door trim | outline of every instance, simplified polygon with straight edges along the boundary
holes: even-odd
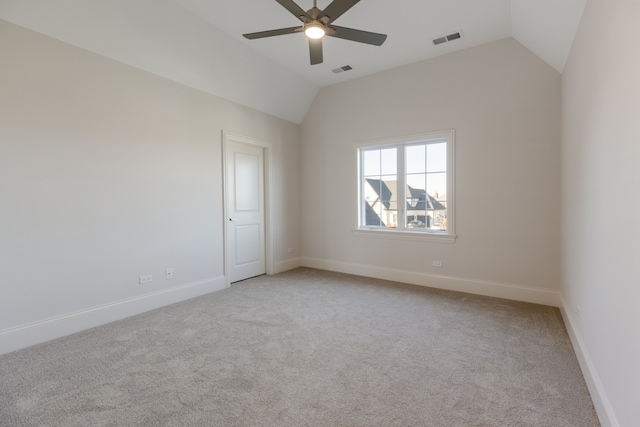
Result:
[[[264,158],[264,197],[265,249],[266,275],[272,275],[274,271],[273,252],[273,245],[272,230],[273,232],[272,197],[271,184],[273,181],[272,175],[273,171],[272,144],[266,141],[237,134],[223,130],[222,133],[222,161],[223,203],[223,239],[224,273],[227,286],[230,286],[229,277],[229,258],[227,254],[227,220],[229,217],[228,213],[227,174],[226,156],[228,151],[228,146],[230,142],[249,145],[258,147],[263,150]]]

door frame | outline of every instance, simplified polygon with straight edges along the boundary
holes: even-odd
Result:
[[[222,130],[222,166],[223,198],[223,242],[224,274],[227,287],[230,287],[229,277],[230,265],[229,267],[230,258],[227,253],[228,247],[227,224],[229,216],[229,212],[227,186],[227,159],[228,147],[230,143],[236,143],[248,145],[263,149],[264,169],[264,230],[266,272],[267,275],[272,275],[274,270],[273,259],[273,244],[272,231],[274,228],[272,223],[273,217],[271,210],[273,205],[272,200],[271,184],[273,181],[272,175],[273,171],[272,144],[266,141],[241,135],[231,132]]]

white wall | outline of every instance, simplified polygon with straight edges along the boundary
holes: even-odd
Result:
[[[562,149],[563,217],[563,275],[562,292],[565,317],[603,425],[630,427],[640,425],[639,397],[640,393],[640,199],[637,194],[640,184],[640,2],[613,0],[591,0],[587,5],[563,77],[563,140]]]
[[[557,305],[560,276],[560,101],[561,75],[511,38],[348,82],[322,88],[302,124],[302,209],[303,263],[307,265],[465,291]],[[442,130],[456,129],[456,230],[458,237],[455,244],[368,238],[353,235],[355,220],[355,175],[354,142]],[[432,260],[443,260],[443,268],[432,267]]]
[[[224,287],[223,264],[221,140],[222,129],[273,143],[274,167],[273,197],[275,262],[280,267],[293,264],[300,247],[299,224],[299,125],[263,113],[181,85],[0,20],[0,204],[0,353]],[[138,275],[152,274],[154,279],[151,284],[138,285]],[[175,279],[164,280],[164,268],[173,266]]]

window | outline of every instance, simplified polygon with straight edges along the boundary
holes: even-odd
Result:
[[[396,236],[417,236],[452,242],[455,237],[453,211],[453,176],[454,131],[446,131],[357,145],[358,194],[357,227],[359,231],[378,231],[397,232]]]

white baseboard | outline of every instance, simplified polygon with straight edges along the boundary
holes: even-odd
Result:
[[[560,295],[559,291],[550,290],[488,281],[467,279],[447,276],[440,276],[408,271],[384,268],[375,266],[346,263],[332,260],[302,257],[302,266],[315,268],[405,283],[442,289],[533,303],[557,307],[560,307]]]
[[[225,277],[221,276],[192,283],[107,304],[57,316],[0,331],[0,354],[4,354],[91,328],[185,300],[223,289],[227,287]]]
[[[297,268],[301,266],[301,260],[300,256],[295,258],[292,258],[275,263],[273,274],[278,274],[290,270]]]
[[[561,304],[560,309],[571,341],[588,388],[602,427],[620,427],[619,423],[597,372],[579,331],[576,321],[564,298],[561,295]]]

